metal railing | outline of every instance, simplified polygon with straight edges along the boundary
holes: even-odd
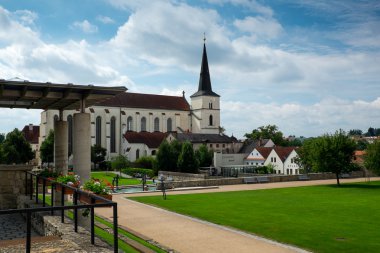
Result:
[[[114,252],[118,253],[118,226],[117,203],[102,197],[79,189],[75,187],[64,184],[45,177],[43,177],[31,172],[25,172],[25,195],[30,195],[30,199],[33,200],[33,190],[35,186],[35,201],[37,205],[39,202],[39,192],[40,178],[42,181],[42,207],[18,209],[0,210],[0,215],[7,214],[26,213],[26,221],[27,225],[26,238],[26,252],[30,253],[31,243],[31,214],[37,212],[50,211],[53,216],[55,211],[61,211],[61,222],[64,223],[65,216],[64,211],[67,210],[73,210],[74,218],[74,231],[78,233],[78,209],[90,209],[90,222],[91,244],[95,244],[95,207],[113,207],[113,218]],[[65,205],[65,192],[68,188],[73,191],[73,205]],[[60,206],[54,206],[54,196],[55,190],[58,185],[61,187],[61,193]],[[46,191],[47,183],[50,183],[51,187],[51,201],[50,206],[46,206]],[[85,196],[90,199],[91,204],[78,204],[79,199],[81,196]],[[96,200],[101,201],[101,203],[96,203]]]

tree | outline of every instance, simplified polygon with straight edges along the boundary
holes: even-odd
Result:
[[[281,145],[285,142],[283,138],[283,133],[280,131],[278,131],[278,127],[275,125],[269,125],[265,126],[262,126],[256,129],[255,129],[250,133],[246,133],[244,136],[251,139],[255,140],[264,139],[270,139],[277,145]]]
[[[356,145],[356,149],[359,150],[363,150],[367,149],[368,143],[366,140],[363,140],[361,139],[357,141]]]
[[[348,135],[353,136],[361,136],[363,134],[362,130],[358,129],[351,129],[348,133]]]
[[[91,160],[94,164],[94,169],[96,170],[98,164],[104,161],[105,160],[106,152],[107,150],[99,145],[96,144],[91,147]]]
[[[375,136],[376,133],[374,132],[376,132],[374,128],[372,127],[370,127],[365,135],[371,137]]]
[[[379,174],[380,172],[380,141],[377,141],[369,145],[368,146],[366,152],[364,163],[365,167],[370,170],[374,172]]]
[[[156,159],[156,165],[157,171],[160,170],[169,171],[173,171],[173,163],[172,161],[173,159],[170,145],[165,139],[160,145],[157,152]]]
[[[344,131],[340,130],[333,135],[325,135],[305,142],[299,154],[300,162],[307,166],[311,166],[313,171],[322,172],[333,172],[336,176],[337,184],[340,185],[339,177],[340,173],[352,171],[353,167],[351,164],[353,156],[356,146],[355,142],[346,135]]]
[[[181,152],[179,156],[177,164],[179,169],[181,172],[190,173],[197,173],[198,171],[198,162],[195,156],[193,148],[191,143],[187,141],[183,143]]]
[[[202,144],[196,152],[195,150],[195,155],[199,163],[199,166],[202,167],[208,167],[212,165],[213,161],[213,151],[208,149],[207,145],[203,144]]]
[[[121,172],[121,169],[128,168],[130,164],[129,161],[127,157],[122,155],[118,155],[118,156],[112,158],[111,164],[111,168],[115,171],[117,171]]]
[[[0,136],[0,144],[2,144],[4,142],[5,138],[5,134],[3,133],[1,133]]]
[[[15,164],[29,162],[30,160],[34,158],[34,153],[30,145],[25,139],[24,135],[18,129],[14,129],[13,131],[7,134],[5,139],[2,145],[3,155],[4,162],[8,164],[17,163]]]
[[[40,149],[40,156],[42,163],[45,163],[45,161],[48,165],[49,167],[49,163],[54,162],[54,131],[52,130],[50,130],[48,135],[44,141],[42,143]]]
[[[314,157],[313,158],[314,153],[313,151],[314,139],[312,138],[305,140],[302,147],[297,150],[298,157],[297,157],[295,161],[298,165],[299,167],[303,169],[304,173],[308,173],[312,170]]]

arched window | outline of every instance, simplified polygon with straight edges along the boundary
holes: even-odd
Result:
[[[167,132],[171,132],[172,130],[172,120],[173,119],[169,118],[167,120]]]
[[[136,151],[136,159],[139,159],[140,154],[140,150],[138,148]]]
[[[159,131],[160,130],[159,127],[159,119],[157,116],[154,120],[154,131]]]
[[[67,119],[68,125],[68,155],[70,156],[72,154],[73,150],[73,119],[72,115],[68,115]]]
[[[209,125],[212,126],[213,124],[213,117],[211,114],[209,117]]]
[[[131,116],[130,115],[127,119],[127,131],[133,131],[133,120]]]
[[[101,121],[102,121],[100,116],[97,116],[96,119],[96,132],[95,141],[96,145],[100,145],[101,147]]]
[[[156,155],[156,150],[152,150],[151,153],[152,156]]]
[[[58,115],[54,115],[54,122],[59,120],[59,119]]]
[[[212,102],[209,102],[209,109],[212,109],[213,107],[213,106]]]
[[[143,117],[141,119],[141,131],[146,131],[146,119],[147,118]]]
[[[113,116],[111,119],[110,130],[111,134],[110,132],[110,151],[111,153],[115,153],[116,151],[116,118]]]

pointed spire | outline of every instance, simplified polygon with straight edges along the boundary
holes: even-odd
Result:
[[[219,95],[218,95],[212,91],[211,82],[208,63],[207,54],[205,43],[206,39],[205,34],[204,35],[204,39],[203,51],[201,67],[200,77],[199,82],[198,91],[191,96],[192,97],[200,96],[203,95],[214,96],[218,96],[219,98]]]

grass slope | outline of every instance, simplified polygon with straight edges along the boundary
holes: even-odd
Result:
[[[113,179],[113,178],[117,175],[112,172],[106,173],[108,172],[91,172],[91,177],[94,178],[102,180],[105,179],[111,184]],[[141,179],[127,178],[119,178],[119,185],[137,185],[142,184]]]
[[[264,190],[184,195],[169,195],[166,201],[160,196],[138,197],[130,198],[141,202],[151,204],[170,210],[219,224],[232,227],[286,243],[294,245],[317,252],[380,252],[380,182],[370,182],[372,183],[344,184],[340,187],[334,185],[326,186],[315,186]]]

